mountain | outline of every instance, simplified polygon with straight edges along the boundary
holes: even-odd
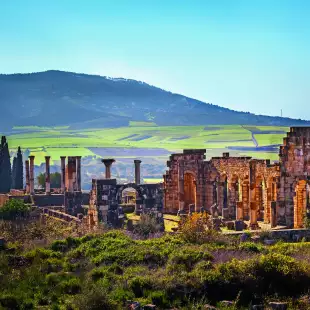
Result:
[[[113,78],[52,70],[44,72],[25,74],[0,75],[0,125],[2,130],[10,129],[14,126],[52,126],[69,125],[73,128],[116,127],[128,125],[129,121],[152,121],[159,125],[193,125],[226,124],[276,125],[286,126],[299,125],[310,125],[310,121],[299,120],[286,118],[257,115],[246,112],[239,112],[211,104],[202,102],[182,95],[171,93],[145,83],[129,79]]]

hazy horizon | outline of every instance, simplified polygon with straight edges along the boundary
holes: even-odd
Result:
[[[138,80],[160,88],[205,102],[239,111],[247,111],[257,114],[279,116],[282,108],[284,117],[310,119],[310,112],[307,108],[310,97],[310,62],[308,57],[310,50],[310,22],[308,18],[310,11],[310,4],[307,0],[291,1],[198,1],[165,1],[159,0],[153,3],[139,0],[127,1],[123,0],[107,1],[94,0],[89,2],[68,0],[64,3],[58,0],[44,4],[39,0],[17,1],[0,4],[0,43],[0,72],[6,74],[40,72],[50,70],[56,70]]]

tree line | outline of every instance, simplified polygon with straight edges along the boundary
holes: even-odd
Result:
[[[0,149],[0,193],[8,193],[12,189],[23,189],[23,158],[20,146],[18,148],[17,155],[13,159],[13,163],[11,166],[11,160],[8,142],[5,136],[2,136],[1,140]]]

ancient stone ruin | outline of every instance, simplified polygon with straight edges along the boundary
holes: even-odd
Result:
[[[223,153],[222,157],[213,157],[209,160],[205,160],[206,149],[190,149],[178,154],[172,154],[167,164],[169,168],[164,176],[164,212],[175,213],[190,212],[192,207],[197,211],[204,209],[215,217],[219,215],[225,219],[248,220],[252,229],[258,228],[258,221],[270,223],[271,227],[282,226],[289,228],[299,228],[303,227],[309,203],[310,161],[310,127],[291,127],[280,148],[279,157],[279,163],[271,164],[269,160],[260,160],[249,157],[232,157],[227,153]]]

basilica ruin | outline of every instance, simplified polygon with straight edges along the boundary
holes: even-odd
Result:
[[[271,164],[269,160],[260,160],[249,157],[231,157],[228,152],[219,157],[213,157],[209,160],[205,160],[207,151],[203,149],[184,150],[181,154],[172,154],[167,164],[168,168],[164,177],[164,211],[169,213],[188,212],[194,207],[194,211],[205,210],[214,216],[221,216],[225,220],[248,220],[251,229],[255,229],[259,227],[258,221],[269,223],[271,227],[280,226],[288,228],[301,228],[304,224],[304,219],[307,213],[309,202],[310,158],[310,127],[291,127],[279,149],[279,163]]]

